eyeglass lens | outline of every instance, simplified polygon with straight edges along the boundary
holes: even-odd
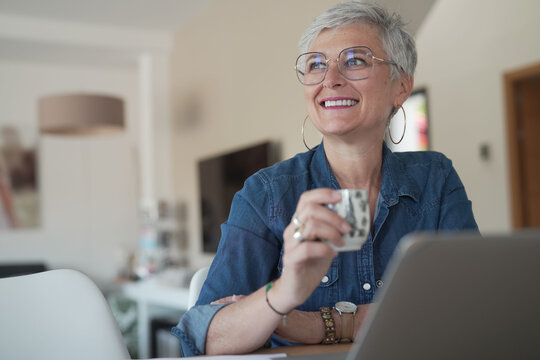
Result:
[[[368,78],[371,74],[373,69],[373,56],[371,50],[366,47],[354,47],[342,50],[339,54],[337,62],[339,70],[344,77],[350,80],[359,80]],[[313,85],[321,83],[324,80],[330,60],[328,60],[324,54],[316,52],[310,52],[299,56],[296,63],[296,69],[297,75],[301,83],[305,85]]]

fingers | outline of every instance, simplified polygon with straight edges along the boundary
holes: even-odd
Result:
[[[327,243],[319,241],[304,241],[304,242],[293,244],[284,250],[282,259],[283,265],[282,272],[280,278],[284,285],[284,288],[288,289],[286,293],[290,300],[297,306],[304,302],[312,293],[318,285],[323,277],[328,271],[333,259],[337,256],[337,252],[330,247]]]
[[[350,225],[341,217],[333,211],[330,210],[324,205],[338,202],[342,199],[340,192],[330,189],[315,189],[302,194],[298,203],[297,208],[292,220],[292,226],[293,230],[291,236],[296,242],[321,240],[322,239],[329,241],[338,246],[343,246],[342,235],[350,231]],[[284,237],[288,239],[287,229]]]
[[[302,194],[297,205],[296,211],[283,234],[284,240],[283,267],[280,279],[295,304],[300,304],[306,300],[318,285],[330,266],[337,253],[328,243],[329,241],[337,246],[344,246],[342,235],[350,231],[350,226],[346,221],[333,211],[324,206],[341,201],[341,193],[331,189],[315,189]]]
[[[331,189],[315,189],[302,194],[297,205],[296,214],[297,219],[304,224],[310,221],[323,221],[333,226],[342,233],[350,232],[350,225],[341,217],[336,213],[330,210],[324,205],[336,203],[341,200],[341,193]]]
[[[284,260],[286,263],[285,257],[288,257],[288,260],[297,263],[307,262],[311,260],[328,259],[330,260],[337,256],[337,252],[327,244],[327,242],[318,240],[316,241],[309,241],[309,240],[298,244],[296,247],[284,255]]]
[[[335,203],[341,200],[341,193],[335,190],[327,188],[320,188],[318,189],[310,190],[303,193],[300,197],[298,205],[298,208],[300,208],[302,203],[307,202],[314,202],[322,204],[329,203]]]
[[[308,220],[299,229],[292,224],[286,229],[284,234],[286,239],[291,232],[293,233],[289,236],[295,240],[290,244],[285,244],[294,247],[295,247],[301,243],[306,242],[331,242],[339,246],[345,245],[341,235],[347,231],[342,232],[333,225],[324,220],[320,220],[313,218]]]
[[[246,296],[244,295],[231,295],[233,296],[228,296],[211,302],[211,305],[224,304],[229,303],[233,303],[238,301],[244,297]]]

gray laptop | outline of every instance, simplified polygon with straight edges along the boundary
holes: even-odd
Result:
[[[349,353],[340,353],[292,357],[290,359],[337,359],[360,360],[397,359],[404,360],[417,359],[540,359],[540,231],[519,234],[490,236],[468,235],[442,235],[416,234],[402,240],[386,272],[384,286],[377,294],[359,334]]]

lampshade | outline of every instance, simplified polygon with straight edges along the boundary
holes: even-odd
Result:
[[[115,97],[92,94],[65,94],[63,95],[57,95],[45,96],[39,99],[38,109],[39,129],[41,134],[82,135],[89,135],[105,133],[112,133],[121,131],[124,126],[124,103],[122,99]]]

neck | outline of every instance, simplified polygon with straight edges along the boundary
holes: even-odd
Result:
[[[324,144],[326,156],[334,174],[341,188],[362,188],[371,192],[375,190],[378,192],[382,178],[382,170],[381,172],[382,161],[381,138],[368,143],[356,144],[347,144],[340,141],[334,141],[330,138],[324,138]]]

